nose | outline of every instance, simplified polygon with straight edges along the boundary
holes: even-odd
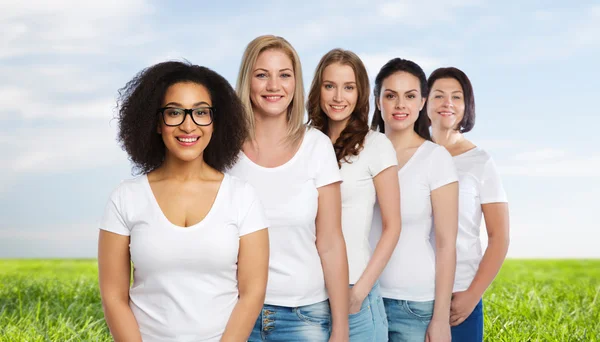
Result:
[[[333,100],[336,102],[341,102],[342,100],[342,89],[339,87],[337,87],[334,93]]]
[[[451,96],[447,96],[444,98],[443,105],[447,107],[453,106],[453,102],[452,101]]]
[[[187,133],[190,133],[194,131],[195,130],[197,126],[193,121],[191,114],[185,116],[184,120],[179,127],[181,130]]]
[[[402,96],[397,96],[396,102],[395,104],[395,108],[399,109],[405,107],[405,105],[404,100]]]
[[[270,77],[267,82],[267,91],[276,91],[280,90],[280,81],[278,77]]]

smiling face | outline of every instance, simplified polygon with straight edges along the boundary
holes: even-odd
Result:
[[[357,84],[354,71],[351,66],[335,63],[328,66],[323,70],[322,79],[322,84],[320,94],[320,107],[330,120],[339,122],[348,120],[355,109],[358,96]]]
[[[291,102],[292,102],[295,89],[295,79],[292,61],[283,51],[275,49],[272,49],[261,52],[257,59],[252,72],[250,95],[253,110],[255,114],[269,116],[277,116],[286,113]]]
[[[166,155],[167,159],[174,158],[184,161],[192,161],[202,157],[204,151],[210,141],[213,131],[213,124],[206,126],[199,126],[193,121],[191,116],[187,115],[184,122],[177,126],[169,126],[165,125],[162,118],[159,120],[158,131],[161,135],[166,148]],[[208,90],[202,85],[190,82],[181,82],[171,85],[166,91],[162,105],[164,107],[190,109],[201,107],[212,107],[212,102]]]
[[[377,106],[381,112],[383,120],[387,128],[396,131],[401,131],[407,129],[413,129],[415,123],[419,116],[419,111],[423,108],[425,101],[421,94],[421,87],[419,79],[413,75],[409,73],[401,71],[393,74],[383,80],[380,95],[376,100]]]
[[[465,107],[464,94],[460,83],[455,78],[442,78],[435,81],[432,86],[430,94],[428,99],[427,114],[433,126],[446,130],[458,129],[458,125],[464,117]]]

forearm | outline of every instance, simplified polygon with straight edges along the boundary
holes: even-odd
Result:
[[[349,293],[349,284],[348,265],[346,252],[346,248],[343,236],[341,231],[326,244],[327,248],[318,248],[324,274],[325,283],[329,296],[332,319],[332,331],[348,331]]]
[[[508,251],[509,243],[509,238],[507,234],[506,236],[490,237],[488,240],[488,246],[481,261],[477,272],[469,287],[468,291],[473,293],[476,297],[481,298],[486,290],[491,284],[498,273],[504,261]]]
[[[127,302],[121,301],[115,301],[111,303],[106,303],[103,305],[105,318],[107,324],[109,328],[114,341],[117,342],[141,342],[142,340],[137,321]]]
[[[436,248],[436,264],[435,287],[435,300],[433,318],[443,320],[448,323],[449,319],[451,299],[454,281],[456,266],[456,246],[448,244],[447,245]]]
[[[254,293],[245,295],[240,297],[232,312],[222,337],[221,341],[246,341],[251,333],[263,305],[265,296],[264,291],[257,291]]]
[[[387,226],[384,226],[381,237],[378,242],[370,260],[366,268],[357,282],[354,287],[364,294],[368,294],[381,275],[381,274],[389,261],[397,245],[400,234],[400,229],[393,229]]]

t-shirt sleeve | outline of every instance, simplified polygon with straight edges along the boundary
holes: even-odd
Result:
[[[314,151],[313,157],[318,167],[316,171],[315,182],[317,188],[343,180],[342,179],[334,149],[330,141],[324,136],[316,136],[317,140]]]
[[[259,230],[267,228],[269,224],[262,205],[255,190],[250,184],[246,183],[244,186],[242,200],[240,205],[241,207],[241,213],[238,228],[239,226],[239,236],[241,236],[252,233]]]
[[[507,196],[503,187],[500,176],[495,165],[494,161],[490,158],[486,163],[483,172],[482,178],[480,182],[480,198],[482,204],[491,203],[507,202]]]
[[[429,177],[430,190],[434,190],[450,183],[458,181],[457,171],[451,155],[443,146],[436,146],[430,157],[431,159],[430,166],[428,171]]]
[[[374,177],[381,172],[386,169],[392,166],[397,166],[398,164],[396,152],[391,142],[387,137],[383,135],[377,134],[374,138],[373,143],[374,141],[373,148],[370,150],[369,171],[372,177]]]
[[[105,207],[104,214],[100,222],[100,229],[122,235],[129,236],[131,232],[126,220],[123,208],[122,196],[123,184],[113,191]]]

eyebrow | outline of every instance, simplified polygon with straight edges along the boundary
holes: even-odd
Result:
[[[177,102],[170,102],[166,104],[165,107],[170,106],[174,106],[183,107],[183,105]],[[208,105],[206,106],[211,106],[210,104],[204,101],[200,101],[200,102],[195,103],[191,106],[193,107],[197,107],[203,104]]]
[[[395,94],[398,94],[398,92],[390,89],[385,89],[384,92],[391,92]],[[407,91],[404,93],[417,92],[419,91],[416,89],[412,89]]]
[[[451,93],[464,93],[460,90],[454,90],[456,91],[452,91]],[[444,91],[439,89],[435,89],[434,92],[438,92],[445,93]]]
[[[268,73],[269,71],[269,70],[262,68],[256,68],[254,71],[254,72],[259,71],[263,71]],[[285,69],[280,69],[279,72],[286,71],[294,72],[293,71],[293,70],[289,68],[283,68]]]
[[[328,80],[324,80],[323,83],[329,82],[327,83],[333,83],[335,84],[336,82]],[[356,84],[356,82],[354,81],[350,81],[352,82],[344,82],[344,84]]]

